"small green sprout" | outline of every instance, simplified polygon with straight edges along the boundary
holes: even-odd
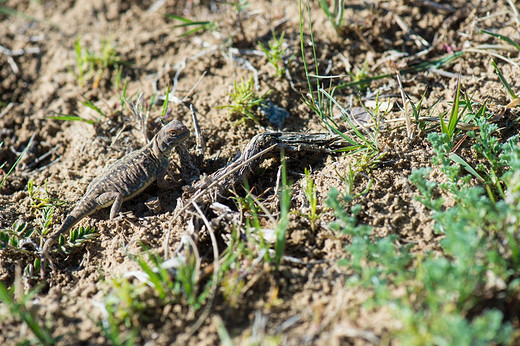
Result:
[[[305,190],[304,188],[305,195],[309,204],[308,210],[309,210],[307,215],[302,215],[308,219],[311,225],[311,229],[314,233],[316,230],[316,223],[320,215],[317,211],[317,191],[316,186],[311,176],[311,174],[308,168],[305,168],[304,173],[305,171]]]
[[[277,38],[275,33],[273,30],[272,34],[273,38],[268,42],[269,49],[266,48],[262,42],[258,42],[266,56],[269,62],[276,70],[276,77],[281,78],[285,72],[285,68],[283,58],[285,54],[287,49],[284,45],[284,32]]]
[[[34,229],[28,227],[29,225],[21,220],[17,220],[10,228],[4,229],[0,231],[0,249],[4,249],[10,246],[14,248],[19,248],[21,242],[30,238],[33,233]]]
[[[116,51],[116,47],[112,42],[112,40],[101,39],[101,52],[99,53],[87,50],[82,47],[80,36],[75,42],[76,64],[76,70],[75,75],[80,86],[83,86],[85,81],[93,77],[94,77],[93,84],[92,83],[93,88],[98,88],[103,72],[108,69],[118,70],[123,65],[129,64],[127,62],[123,61]]]
[[[180,35],[181,37],[188,36],[194,34],[198,32],[211,31],[218,31],[219,29],[218,25],[213,22],[209,21],[197,21],[183,17],[174,15],[166,14],[165,16],[171,19],[176,20],[183,23],[173,26],[176,28],[192,28]]]
[[[447,142],[452,143],[456,127],[462,116],[463,112],[459,109],[460,97],[460,76],[457,83],[451,110],[447,125],[444,119],[444,114],[440,114],[441,133],[446,135]]]
[[[47,180],[45,180],[44,187],[43,189],[34,185],[34,180],[30,179],[27,184],[27,190],[29,194],[29,197],[31,201],[31,208],[38,210],[48,207],[54,207],[59,206],[64,204],[64,202],[58,199],[52,199],[49,195],[47,184]]]
[[[221,106],[218,108],[228,108],[231,114],[237,115],[241,117],[235,124],[244,123],[249,119],[259,126],[260,123],[258,118],[255,114],[256,109],[264,102],[271,90],[260,96],[255,91],[253,75],[251,78],[246,83],[243,79],[238,83],[234,81],[234,90],[229,95],[233,103],[230,105]]]
[[[289,212],[291,200],[291,186],[288,182],[287,177],[286,161],[285,156],[283,150],[281,156],[282,165],[281,176],[280,205],[280,218],[276,228],[275,255],[272,260],[277,268],[278,268],[280,264],[285,250],[286,236],[287,229],[289,221]]]
[[[9,176],[16,167],[20,161],[24,156],[31,146],[34,135],[33,135],[25,148],[19,156],[15,162],[8,171],[2,178],[0,182],[0,190],[4,184]],[[7,163],[5,162],[1,164],[0,165],[0,172],[2,172],[1,170]],[[0,142],[0,146],[2,146],[4,142]]]
[[[372,79],[370,77],[367,71],[368,71],[368,60],[365,60],[361,69],[356,67],[356,71],[347,71],[350,76],[352,85],[355,85],[361,92],[365,92],[368,88]]]
[[[510,95],[512,100],[510,104],[518,105],[518,95],[514,92],[504,76],[501,71],[493,60],[491,60],[491,62],[500,80]]]

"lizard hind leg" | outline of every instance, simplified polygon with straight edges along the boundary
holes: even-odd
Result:
[[[101,206],[109,206],[111,203],[112,205],[110,212],[110,219],[114,219],[117,213],[120,211],[123,200],[123,196],[121,193],[117,192],[107,192],[102,194],[96,198],[96,202]]]

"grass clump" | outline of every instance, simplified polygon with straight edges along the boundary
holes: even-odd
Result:
[[[235,81],[233,91],[229,94],[232,104],[219,107],[220,108],[225,108],[229,109],[231,115],[237,116],[241,118],[234,123],[237,124],[244,123],[249,120],[260,126],[260,122],[256,114],[255,115],[257,108],[265,102],[267,96],[270,92],[270,90],[260,96],[255,90],[253,75],[248,81],[241,80],[239,83]]]
[[[79,36],[74,45],[76,58],[76,70],[73,72],[80,86],[83,86],[85,82],[93,78],[92,88],[96,89],[98,87],[104,72],[109,69],[118,70],[124,65],[129,64],[121,59],[112,40],[101,39],[101,52],[96,52],[83,48],[80,37]],[[118,73],[118,80],[120,77],[120,73]],[[119,84],[117,80],[115,84]]]

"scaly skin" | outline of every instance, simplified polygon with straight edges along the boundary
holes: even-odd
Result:
[[[169,164],[169,156],[172,150],[186,139],[190,133],[186,126],[179,121],[173,120],[162,128],[153,138],[150,143],[138,150],[131,152],[105,169],[102,174],[94,179],[89,185],[85,194],[67,217],[56,234],[46,241],[42,250],[42,257],[46,258],[51,246],[56,242],[60,235],[67,232],[85,217],[98,210],[112,205],[109,219],[113,219],[120,209],[122,202],[130,199],[141,193],[154,181],[158,182],[159,187],[164,188],[168,186],[165,178]]]

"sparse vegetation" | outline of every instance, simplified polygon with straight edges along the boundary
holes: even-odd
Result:
[[[119,55],[116,50],[116,47],[111,40],[101,39],[101,51],[97,52],[87,49],[81,45],[81,37],[78,37],[74,44],[76,61],[76,65],[74,73],[79,85],[83,86],[85,82],[93,79],[92,86],[95,90],[98,87],[104,72],[109,69],[116,71],[119,71],[120,67],[127,64]],[[120,72],[117,73],[116,85],[119,85],[120,76]]]
[[[15,292],[15,288],[20,291],[22,289],[21,285],[15,286],[8,290],[0,281],[0,300],[6,305],[0,306],[0,312],[2,316],[7,316],[9,313],[27,326],[34,336],[34,339],[27,339],[23,341],[28,344],[37,343],[44,345],[53,345],[61,338],[53,338],[51,330],[47,326],[43,325],[36,314],[31,309],[32,301],[37,295],[41,288],[39,287],[34,288],[28,292]]]
[[[407,344],[428,344],[432,343],[463,344],[509,343],[512,336],[511,323],[504,321],[503,312],[496,308],[478,309],[482,290],[493,296],[496,292],[498,282],[507,286],[500,289],[513,295],[517,294],[518,286],[515,282],[509,288],[506,283],[512,282],[511,272],[518,260],[516,240],[518,226],[511,218],[516,212],[516,202],[497,200],[491,196],[487,198],[482,188],[469,186],[469,181],[454,164],[447,164],[444,156],[446,152],[438,148],[435,162],[439,162],[450,183],[438,183],[427,179],[431,169],[415,170],[409,178],[422,192],[417,199],[433,211],[436,231],[444,235],[441,243],[442,255],[431,253],[414,256],[410,246],[398,246],[394,235],[373,238],[371,228],[358,224],[358,216],[361,210],[359,204],[346,213],[346,206],[353,200],[347,196],[342,197],[336,190],[331,193],[327,204],[335,210],[338,220],[331,227],[352,237],[351,243],[344,248],[349,259],[341,262],[356,273],[348,279],[349,283],[372,291],[371,297],[366,303],[368,307],[388,306],[401,321],[403,327],[395,331],[400,342]],[[510,166],[512,170],[520,164],[517,160],[520,152],[515,143],[519,139],[513,138],[491,154],[483,149],[492,140],[484,120],[479,122],[482,136],[475,136],[475,151],[485,157],[488,164],[497,168],[496,162],[501,161],[501,170]],[[445,207],[445,200],[434,193],[438,189],[447,191],[457,203],[451,207]],[[511,173],[506,173],[502,178],[508,189],[516,189],[509,184]],[[396,294],[393,289],[403,285],[406,289],[406,294]],[[447,143],[430,136],[434,147]],[[495,278],[494,284],[484,289],[490,274]],[[505,248],[495,241],[495,237],[505,240]]]
[[[520,15],[513,1],[499,2],[385,2],[305,1],[161,2],[100,5],[87,1],[58,6],[0,1],[0,30],[4,32],[0,55],[0,344],[198,344],[291,344],[514,345],[520,342],[520,233],[520,171],[518,69]],[[149,141],[151,132],[170,119],[182,120],[193,135],[171,154],[166,179],[174,188],[168,191],[153,182],[137,197],[123,202],[120,214],[111,219],[107,208],[86,217],[89,223],[60,236],[43,263],[42,247],[99,171],[110,162]],[[271,121],[270,110],[283,110],[283,120]],[[256,139],[260,153],[248,149]],[[278,138],[296,138],[290,145]],[[65,28],[60,25],[73,21],[75,25]]]

